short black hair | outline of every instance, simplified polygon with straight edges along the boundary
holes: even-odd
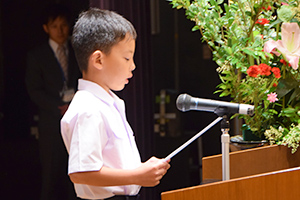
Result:
[[[74,27],[72,37],[72,43],[75,53],[79,67],[81,71],[87,71],[88,61],[91,54],[97,50],[99,50],[107,54],[109,54],[112,46],[125,38],[126,34],[128,34],[135,40],[137,36],[136,31],[132,24],[126,19],[120,15],[112,11],[97,9],[99,8],[90,8],[90,9],[81,13]]]
[[[42,24],[47,24],[51,21],[54,21],[57,17],[61,17],[66,19],[69,24],[70,20],[70,9],[66,6],[62,4],[48,4],[44,9],[43,13]]]

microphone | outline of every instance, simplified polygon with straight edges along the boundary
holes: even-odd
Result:
[[[235,103],[227,102],[220,101],[193,97],[187,94],[182,94],[178,96],[176,103],[178,109],[183,112],[191,110],[205,111],[217,113],[219,108],[226,109],[227,113],[233,114],[237,113],[240,114],[253,115],[254,111],[254,106],[252,105]]]

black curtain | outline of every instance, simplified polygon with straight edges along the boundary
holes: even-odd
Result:
[[[116,93],[126,102],[126,111],[128,120],[134,130],[137,143],[142,159],[142,161],[145,161],[153,155],[155,150],[154,143],[154,133],[153,128],[154,124],[153,119],[154,113],[153,108],[154,104],[152,74],[152,69],[150,60],[151,56],[151,45],[150,38],[151,40],[150,13],[150,0],[90,0],[90,7],[96,7],[114,11],[120,14],[130,21],[132,22],[137,32],[136,51],[134,56],[136,67],[135,71],[133,72],[134,76],[130,81],[123,91]],[[142,200],[153,200],[157,199],[159,195],[154,188],[142,188],[141,192]]]

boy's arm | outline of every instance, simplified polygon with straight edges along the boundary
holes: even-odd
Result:
[[[115,169],[103,167],[98,171],[84,172],[73,173],[69,175],[72,182],[79,184],[82,184],[98,186],[112,186],[129,185],[133,184],[148,187],[154,186],[160,183],[160,180],[165,174],[170,167],[169,162],[165,162],[161,159],[153,157],[146,162],[141,164],[141,166],[135,169],[129,170],[119,169]]]

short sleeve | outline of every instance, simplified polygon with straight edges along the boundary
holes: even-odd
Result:
[[[88,171],[96,171],[100,170],[103,165],[103,158],[102,151],[106,144],[108,139],[103,120],[100,113],[90,112],[86,112],[79,115],[75,124],[73,132],[70,146],[69,157],[69,173]]]

